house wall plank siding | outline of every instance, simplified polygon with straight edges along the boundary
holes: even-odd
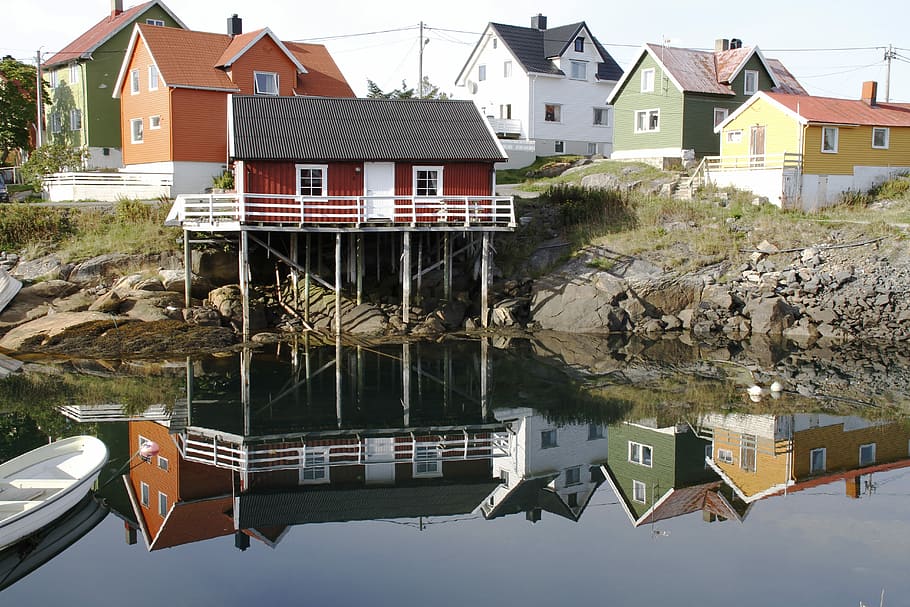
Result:
[[[620,95],[616,97],[614,108],[614,150],[618,151],[646,149],[681,148],[682,144],[682,119],[683,95],[675,86],[650,55],[644,55],[642,59],[634,68],[632,74],[626,82]],[[641,109],[660,109],[659,131],[635,133],[635,112]],[[653,92],[641,92],[641,71],[654,68],[655,72]]]
[[[804,170],[805,174],[853,175],[855,166],[904,167],[910,166],[910,127],[890,127],[890,140],[888,149],[876,149],[872,147],[872,136],[873,126],[860,126],[856,127],[838,126],[838,151],[834,154],[821,152],[822,125],[810,125],[806,130],[804,145]]]
[[[910,441],[910,430],[903,422],[881,426],[875,426],[846,431],[843,424],[824,426],[799,432],[794,437],[794,452],[793,469],[796,480],[803,480],[809,477],[811,451],[818,448],[826,448],[826,472],[830,473],[855,469],[859,468],[859,450],[861,445],[872,443],[876,444],[876,454],[875,463],[886,463],[908,458],[908,441]]]
[[[270,37],[266,36],[261,39],[232,65],[229,72],[231,79],[240,89],[240,94],[255,94],[254,71],[278,73],[279,96],[290,96],[294,94],[294,88],[297,78],[296,68],[287,56]]]
[[[172,143],[170,133],[171,112],[168,88],[159,76],[157,90],[149,90],[149,68],[154,62],[141,37],[129,63],[128,74],[135,70],[139,71],[139,92],[132,95],[130,77],[126,78],[121,91],[121,128],[123,136],[122,148],[124,165],[154,162],[166,162],[173,159],[171,153]],[[143,119],[143,141],[139,143],[132,143],[131,120]],[[156,115],[160,117],[160,129],[151,129],[150,118]]]
[[[174,161],[213,162],[227,162],[227,108],[225,94],[217,91],[205,91],[186,89],[171,89],[171,112],[173,117],[173,142],[172,155]]]
[[[744,157],[750,154],[751,126],[765,126],[765,155],[776,155],[786,153],[799,153],[802,127],[799,123],[774,104],[769,103],[763,99],[758,99],[727,125],[723,129],[719,136],[721,154],[725,156],[739,156]],[[727,134],[734,131],[741,131],[741,137],[739,142],[728,142]]]

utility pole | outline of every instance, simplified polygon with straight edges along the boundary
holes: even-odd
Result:
[[[41,50],[39,48],[36,54],[36,71],[37,79],[36,84],[37,136],[37,148],[43,144],[44,133],[43,132],[43,80],[41,64]]]
[[[893,49],[893,45],[889,44],[889,46],[885,53],[884,58],[886,62],[885,96],[885,103],[890,102],[890,88],[891,68],[892,60],[897,56]]]
[[[424,38],[424,22],[420,20],[419,27],[419,34],[420,38],[419,43],[419,72],[418,95],[419,100],[423,98],[423,66]]]

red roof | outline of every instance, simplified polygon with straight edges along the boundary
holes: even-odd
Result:
[[[335,97],[355,97],[355,94],[325,46],[320,44],[307,44],[291,42],[284,42],[285,46],[297,57],[298,61],[306,67],[309,73],[299,74],[296,89],[297,95]]]
[[[878,103],[871,105],[864,101],[803,95],[796,95],[768,92],[767,96],[803,118],[809,122],[837,124],[848,124],[890,127],[910,127],[910,104],[886,103]]]

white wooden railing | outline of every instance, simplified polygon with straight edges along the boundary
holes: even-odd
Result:
[[[244,225],[282,225],[287,226],[389,223],[415,226],[419,224],[456,225],[465,227],[482,226],[515,227],[515,219],[513,197],[481,196],[450,196],[428,197],[406,196],[333,196],[319,197],[267,194],[201,194],[178,196],[167,218],[166,224],[193,227],[199,229],[227,229]]]
[[[506,119],[490,117],[486,118],[492,130],[497,134],[520,135],[522,128],[522,122],[518,119]]]
[[[132,198],[153,199],[164,196],[169,198],[173,181],[173,175],[169,173],[90,172],[89,172],[64,172],[47,175],[43,181],[43,187],[51,201],[76,200],[89,200],[113,202],[123,198]]]
[[[705,157],[703,161],[708,172],[775,169],[788,168],[799,169],[802,164],[802,155],[797,153],[780,153],[772,154],[741,156],[713,156]]]

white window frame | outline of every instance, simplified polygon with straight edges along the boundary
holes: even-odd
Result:
[[[503,64],[503,78],[510,78],[512,75],[512,60],[506,60]]]
[[[585,38],[580,36],[575,38],[574,43],[574,51],[582,53],[584,52]]]
[[[558,447],[558,434],[557,429],[553,428],[552,429],[542,430],[540,434],[541,439],[540,444],[540,449],[546,449]],[[552,437],[550,438],[544,438],[546,437]]]
[[[727,108],[723,108],[715,107],[713,111],[714,113],[714,127],[716,127],[720,124],[725,120],[726,120],[729,114],[729,110]]]
[[[653,68],[649,68],[641,71],[640,80],[640,92],[645,93],[649,93],[654,92],[655,81],[656,77],[656,70]]]
[[[160,115],[154,115],[149,117],[149,130],[156,130],[161,128],[160,119],[161,119]]]
[[[570,74],[569,78],[573,80],[578,80],[582,81],[587,80],[587,62],[574,60],[570,60]]]
[[[154,26],[158,26],[161,27],[165,26],[165,22],[163,21],[164,20],[148,18],[150,19],[146,19],[146,24]]]
[[[484,64],[480,64],[482,65],[478,65],[478,81],[485,81],[486,79],[486,65]]]
[[[740,435],[740,468],[750,472],[757,472],[758,439],[757,435],[745,434]],[[746,456],[751,453],[751,458]],[[751,467],[749,463],[751,460]]]
[[[50,128],[50,132],[55,134],[62,132],[62,122],[61,117],[59,112],[52,112],[49,118]]]
[[[611,122],[611,112],[609,107],[594,107],[593,110],[592,122],[593,126],[602,127],[609,127]],[[598,112],[600,113],[602,120],[598,123]]]
[[[874,464],[876,461],[876,443],[871,443],[860,445],[858,453],[858,461],[860,466],[864,466]],[[863,450],[867,448],[871,448],[871,460],[864,463],[862,455]]]
[[[299,472],[299,484],[325,484],[330,482],[329,457],[329,451],[328,447],[318,447],[305,447],[301,455],[302,462]],[[320,464],[317,460],[322,460]]]
[[[890,128],[884,127],[873,127],[872,132],[872,149],[889,149],[890,143]],[[884,132],[884,145],[876,145],[876,132]]]
[[[304,196],[311,197],[316,196],[323,197],[327,196],[328,186],[327,182],[328,176],[328,164],[296,164],[295,169],[296,180],[295,191],[297,196]],[[301,176],[300,174],[302,170],[317,170],[321,171],[321,189],[319,194],[308,193],[304,194],[301,187]]]
[[[428,199],[439,198],[444,195],[443,176],[444,175],[443,166],[414,166],[412,172],[412,191],[414,198],[418,197],[424,200]],[[436,194],[418,194],[418,176],[419,172],[436,172]]]
[[[130,128],[131,144],[139,144],[143,143],[144,139],[144,127],[142,118],[135,118],[130,120]],[[136,126],[138,123],[138,138],[137,135],[137,131]]]
[[[587,145],[587,155],[590,156],[596,155],[598,152],[598,143],[594,142],[589,142]]]
[[[254,71],[254,94],[261,95],[278,96],[280,91],[279,74],[275,72]],[[264,87],[260,86],[260,76],[269,78],[274,84],[274,92],[264,90]]]
[[[565,154],[565,142],[562,140],[554,140],[554,153]]]
[[[157,462],[158,468],[164,471],[169,471],[169,461],[166,457],[159,455],[157,458]]]
[[[159,490],[158,495],[158,510],[159,514],[163,517],[167,515],[168,503],[168,496]]]
[[[653,446],[633,441],[628,441],[628,462],[633,463],[650,468],[653,467]],[[645,450],[647,450],[648,456],[645,458]]]
[[[651,108],[653,109],[638,110],[633,113],[634,121],[634,131],[636,134],[643,133],[655,133],[660,132],[660,108]],[[649,128],[639,129],[639,116],[644,116],[646,125]],[[656,116],[657,126],[656,128],[650,128],[652,121],[652,116]]]
[[[442,450],[437,443],[419,442],[414,446],[413,475],[416,478],[433,478],[442,476]]]
[[[158,90],[159,80],[159,73],[156,65],[148,65],[148,90],[153,91]]]
[[[60,83],[58,74],[58,70],[54,69],[49,72],[49,78],[48,76],[49,84],[50,88],[56,88]]]
[[[74,84],[79,82],[80,75],[79,64],[75,62],[70,64],[69,69],[69,82]]]
[[[823,126],[821,133],[821,153],[834,154],[838,153],[839,139],[839,128],[831,126]],[[826,149],[826,140],[825,133],[832,130],[833,134],[833,149]]]
[[[729,143],[734,143],[734,144],[742,142],[742,134],[743,134],[742,130],[732,130],[726,132],[726,142]]]
[[[130,91],[131,95],[136,95],[140,93],[140,77],[138,69],[133,69],[130,73]]]
[[[756,70],[744,70],[744,95],[752,95],[758,92],[759,80],[759,72]]]
[[[639,503],[647,503],[647,487],[645,483],[637,480],[632,480],[632,500]],[[639,497],[639,491],[641,492]]]
[[[140,502],[143,507],[148,508],[150,507],[150,488],[148,484],[143,481],[140,481]]]
[[[579,485],[581,484],[581,466],[576,466],[565,470],[565,486],[567,487]]]
[[[562,104],[556,103],[544,103],[544,122],[555,123],[561,123],[562,121],[561,113]],[[548,106],[553,108],[552,119],[547,118],[548,114],[547,110]]]
[[[718,448],[717,453],[717,460],[722,463],[733,464],[734,460],[733,451],[729,449]]]
[[[70,110],[69,123],[69,131],[81,131],[82,127],[82,110],[78,108],[74,108]],[[78,121],[78,127],[73,125]]]
[[[826,471],[826,448],[818,448],[810,450],[809,467],[809,474],[818,474]],[[820,467],[814,466],[815,462],[816,454],[820,454],[821,458],[821,463]]]

